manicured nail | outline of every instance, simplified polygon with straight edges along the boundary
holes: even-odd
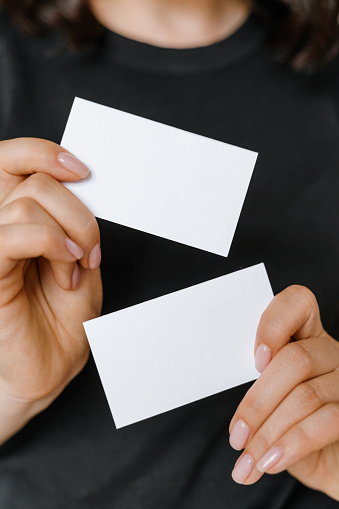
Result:
[[[98,268],[101,262],[101,250],[99,244],[97,243],[92,249],[89,255],[89,266],[91,269],[95,269]]]
[[[256,466],[259,471],[264,473],[265,472],[278,463],[278,462],[282,457],[284,453],[284,449],[280,446],[276,446],[265,454],[258,462]]]
[[[63,152],[58,154],[57,158],[60,164],[62,165],[68,170],[82,178],[84,178],[89,174],[89,170],[86,165],[74,156],[68,153]]]
[[[76,259],[80,259],[83,257],[84,253],[81,247],[71,240],[67,238],[65,238],[65,243],[68,250]]]
[[[80,271],[78,265],[76,264],[72,274],[72,287],[73,291],[75,289],[79,286],[80,282]]]
[[[254,463],[252,457],[248,454],[244,454],[238,462],[233,470],[232,475],[233,480],[239,484],[243,484],[244,482],[250,474],[253,468]]]
[[[236,450],[240,450],[244,448],[250,434],[250,429],[247,425],[243,420],[240,419],[235,422],[230,435],[229,440],[231,447]]]
[[[264,344],[260,344],[258,348],[257,349],[255,357],[255,366],[258,372],[262,373],[267,366],[270,362],[272,358],[272,356],[270,348]]]

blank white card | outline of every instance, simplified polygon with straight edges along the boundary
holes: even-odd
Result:
[[[61,144],[86,164],[91,169],[91,176],[83,181],[65,185],[78,196],[97,217],[224,256],[228,254],[257,157],[254,152],[210,139],[85,100],[76,98],[72,108]]]
[[[107,398],[117,428],[125,426],[214,394],[254,379],[258,376],[254,366],[254,341],[261,314],[272,299],[273,295],[264,265],[260,264],[102,317],[86,322],[84,325]]]

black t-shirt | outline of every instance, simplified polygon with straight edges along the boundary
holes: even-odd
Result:
[[[316,76],[295,74],[288,66],[277,64],[264,44],[265,32],[253,16],[230,38],[204,48],[177,50],[159,48],[129,40],[107,30],[95,46],[77,53],[68,51],[59,37],[31,38],[19,34],[6,17],[0,15],[0,139],[31,136],[60,142],[73,99],[77,96],[199,134],[259,152],[259,156],[228,259],[100,220],[103,254],[104,314],[264,261],[275,293],[295,282],[313,289],[319,301],[324,325],[330,333],[339,338],[339,224],[338,61],[333,62]],[[238,454],[228,446],[228,423],[249,385],[242,386],[116,431],[94,363],[91,358],[84,370],[49,408],[34,419],[0,449],[0,509],[167,509],[238,509],[261,508],[267,509],[337,507],[337,503],[320,493],[307,489],[286,473],[264,477],[253,486],[245,487],[233,483],[230,474]]]

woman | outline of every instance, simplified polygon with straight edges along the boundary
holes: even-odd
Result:
[[[338,310],[338,125],[338,3],[280,2],[229,0],[172,1],[148,0],[108,0],[48,2],[4,0],[1,17],[0,90],[0,168],[0,290],[0,403],[1,407],[0,508],[175,508],[334,507],[339,499],[339,346],[332,336],[339,335]],[[94,216],[59,182],[83,179],[89,171],[81,162],[58,145],[74,95],[259,152],[260,156],[228,259],[222,258],[99,220],[100,232]],[[101,266],[104,294],[104,314],[259,262],[265,261],[276,296],[262,317],[255,342],[256,366],[263,373],[251,388],[246,385],[115,432],[114,426],[88,348],[81,322],[99,315],[102,303],[100,268],[101,248],[104,254]],[[241,457],[226,445],[227,426],[230,421],[230,446],[242,451]],[[307,286],[317,295],[325,328],[321,324],[317,300]],[[273,52],[266,50],[268,29]],[[64,35],[74,49],[65,48]]]

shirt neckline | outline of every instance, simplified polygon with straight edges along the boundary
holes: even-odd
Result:
[[[137,41],[113,32],[105,27],[101,41],[102,58],[116,65],[144,73],[174,75],[206,74],[214,71],[218,71],[232,65],[253,53],[265,38],[265,29],[254,14],[250,14],[246,21],[230,36],[220,41],[207,46],[183,49],[164,48]]]

